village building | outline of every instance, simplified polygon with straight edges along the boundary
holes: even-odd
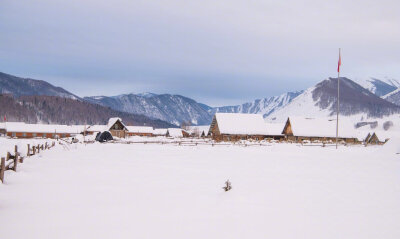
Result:
[[[216,113],[213,118],[209,131],[209,135],[216,141],[231,141],[246,140],[250,139],[255,140],[261,140],[265,139],[268,135],[268,131],[262,115],[258,114],[251,114],[229,113]]]
[[[166,136],[168,132],[168,129],[164,128],[160,128],[158,129],[154,129],[153,131],[153,135],[156,136]]]
[[[87,126],[85,130],[84,130],[86,134],[87,135],[91,135],[99,133],[97,132],[101,132],[105,131],[106,125],[89,125],[91,126]]]
[[[70,137],[81,133],[84,129],[80,126],[57,125],[45,124],[26,124],[22,122],[6,122],[5,124],[6,136],[14,138],[61,138]]]
[[[167,130],[166,137],[179,138],[185,137],[184,136],[185,134],[188,135],[188,133],[182,129],[180,128],[168,128]]]
[[[147,136],[149,137],[154,136],[154,132],[153,127],[141,126],[127,126],[128,132],[127,131],[128,136]]]
[[[321,142],[336,142],[336,120],[334,120],[323,118],[313,118],[293,117],[289,117],[286,122],[282,132],[286,140],[297,142],[309,141],[314,142],[316,141]],[[338,138],[339,142],[350,143],[359,143],[363,141],[366,135],[362,132],[357,132],[352,123],[342,120],[340,124]]]
[[[113,117],[115,118],[110,118],[106,127],[105,130],[110,132],[112,136],[121,138],[125,138],[127,135],[128,129],[122,121],[121,118]]]
[[[282,133],[283,129],[285,125],[285,123],[267,123],[266,121],[265,125],[266,125],[268,135],[267,136],[268,139],[278,140],[282,140],[284,139],[284,135]]]

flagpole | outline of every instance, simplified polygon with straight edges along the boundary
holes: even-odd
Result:
[[[338,147],[338,137],[339,121],[340,99],[340,87],[339,89],[340,83],[340,73],[341,55],[341,50],[339,47],[339,57],[338,70],[337,87],[337,110],[336,133],[336,150]]]

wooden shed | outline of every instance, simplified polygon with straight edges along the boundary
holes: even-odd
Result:
[[[5,125],[6,135],[13,138],[61,138],[70,137],[74,135],[82,133],[82,128],[79,126],[60,125],[48,124],[26,124],[22,122],[6,122]]]
[[[153,127],[143,126],[127,126],[128,132],[127,131],[128,136],[147,136],[149,137],[154,136],[154,131]]]
[[[115,137],[124,138],[127,136],[128,129],[127,128],[123,123],[121,119],[116,117],[114,118],[110,118],[108,122],[106,130],[110,131],[111,135]]]
[[[286,122],[282,132],[286,140],[297,142],[309,141],[313,142],[317,141],[322,142],[336,142],[336,120],[329,119],[325,118],[315,118],[293,117],[289,117]],[[339,142],[352,143],[360,143],[359,133],[357,133],[352,124],[343,120],[340,125],[339,130],[339,136],[338,138]]]
[[[261,114],[251,114],[229,113],[216,113],[213,118],[208,134],[216,141],[235,141],[252,139],[253,140],[261,140],[265,139],[268,135],[267,127]]]

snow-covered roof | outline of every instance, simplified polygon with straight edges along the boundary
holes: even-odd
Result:
[[[153,127],[143,126],[127,126],[128,131],[132,133],[149,133],[153,134]]]
[[[179,128],[168,128],[168,133],[170,137],[179,138],[183,137],[183,133],[182,132],[183,130]]]
[[[265,124],[267,128],[268,135],[279,136],[277,135],[282,135],[282,132],[284,128],[285,124],[286,123],[270,123],[266,122]]]
[[[158,129],[154,129],[153,132],[154,135],[158,135],[165,136],[167,134],[168,130],[169,129],[164,128],[160,128]]]
[[[204,132],[205,135],[207,135],[210,127],[210,125],[205,125],[203,126],[190,126],[187,128],[187,132],[192,135],[200,136]]]
[[[107,130],[106,127],[106,125],[89,125],[91,126],[87,126],[86,131],[91,132],[101,132]]]
[[[216,120],[219,130],[221,134],[228,134],[249,135],[268,135],[267,128],[263,119],[262,115],[258,114],[252,114],[230,113],[216,113],[214,117],[213,124],[215,119]]]
[[[13,132],[40,133],[66,133],[73,134],[80,133],[82,132],[80,127],[67,125],[42,124],[26,124],[22,122],[7,122],[6,125],[6,131],[9,132]]]
[[[107,130],[111,130],[109,129],[118,121],[120,121],[122,125],[126,128],[125,124],[123,123],[121,118],[115,117],[111,118],[110,118],[107,125]]]
[[[294,117],[289,117],[290,122],[292,131],[294,136],[319,137],[336,137],[336,119],[322,118],[316,118]],[[355,138],[362,139],[367,136],[368,132],[359,131],[355,129],[354,125],[349,121],[345,119],[339,121],[339,138]]]
[[[5,129],[5,123],[0,123],[0,129]]]

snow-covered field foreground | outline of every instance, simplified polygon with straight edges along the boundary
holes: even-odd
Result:
[[[308,238],[400,238],[400,155],[393,152],[395,145],[370,147],[341,147],[338,152],[332,147],[299,146],[287,144],[245,147],[235,146],[187,146],[136,144],[95,144],[89,145],[74,145],[69,149],[59,146],[27,159],[19,166],[18,172],[6,171],[6,183],[0,186],[0,239],[33,238],[186,238]],[[233,189],[225,193],[221,187],[228,178],[232,183]]]

